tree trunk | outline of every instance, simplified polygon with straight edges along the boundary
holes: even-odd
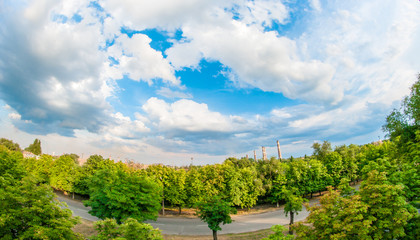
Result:
[[[216,230],[212,230],[213,232],[213,240],[217,240],[217,231]]]
[[[277,208],[279,208],[279,201],[277,201]]]
[[[72,194],[72,199],[74,199],[74,191]]]
[[[181,215],[181,211],[182,211],[181,205],[179,205],[179,215]]]
[[[164,192],[162,192],[162,216],[166,215],[165,214],[164,203]]]
[[[313,196],[313,192],[310,193],[310,197],[312,200]]]
[[[293,233],[292,229],[291,228],[292,224],[293,226],[294,220],[294,213],[292,210],[290,213],[290,219],[289,230],[289,234],[292,235]]]

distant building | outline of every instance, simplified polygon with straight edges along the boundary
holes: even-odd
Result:
[[[23,151],[22,153],[24,158],[32,158],[39,159],[39,156],[34,154],[31,152],[27,151]]]

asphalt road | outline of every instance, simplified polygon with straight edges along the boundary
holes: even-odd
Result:
[[[273,225],[281,224],[285,225],[289,223],[289,217],[285,216],[282,206],[279,210],[265,213],[233,216],[232,218],[234,221],[230,224],[222,225],[222,231],[218,232],[221,234],[250,232],[269,228]],[[154,227],[159,228],[164,234],[181,235],[211,235],[212,233],[206,223],[197,218],[189,219],[191,218],[164,217],[160,217],[155,221],[146,221]],[[88,214],[89,208],[84,206],[81,202],[62,195],[57,194],[57,200],[67,203],[69,209],[73,211],[73,216],[79,216],[84,219],[91,221],[95,221],[99,220],[98,218]],[[295,221],[299,221],[305,219],[309,214],[303,206],[303,210],[297,215],[295,215]],[[318,200],[313,199],[310,203],[314,203]]]

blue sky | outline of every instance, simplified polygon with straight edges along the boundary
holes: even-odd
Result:
[[[311,144],[328,139],[333,145],[370,143],[384,137],[381,127],[390,111],[399,105],[420,70],[420,3],[414,0],[330,1],[315,0],[301,1],[255,0],[209,1],[199,0],[147,1],[139,0],[57,1],[53,0],[25,1],[4,0],[0,4],[0,136],[15,140],[24,148],[36,138],[41,139],[44,151],[51,154],[74,153],[84,157],[94,153],[121,160],[132,160],[144,163],[189,164],[193,156],[195,164],[219,163],[229,156],[241,157],[257,151],[257,157],[261,158],[261,146],[267,146],[268,156],[276,156],[276,140],[280,141],[284,157],[312,154]]]

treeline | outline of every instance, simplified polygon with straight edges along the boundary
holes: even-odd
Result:
[[[309,156],[279,160],[273,157],[268,160],[261,160],[228,158],[221,164],[217,164],[201,166],[190,166],[182,168],[171,167],[162,165],[151,165],[145,169],[139,169],[121,162],[115,162],[98,155],[91,155],[82,166],[79,165],[76,157],[69,154],[63,155],[57,158],[44,154],[37,159],[29,158],[24,160],[24,167],[36,177],[38,182],[49,184],[55,189],[72,194],[74,193],[92,197],[98,185],[115,174],[122,179],[136,177],[155,183],[152,187],[158,194],[156,201],[164,200],[163,204],[181,209],[185,207],[193,207],[210,195],[219,195],[238,208],[250,208],[259,203],[280,203],[284,200],[283,187],[297,189],[296,194],[311,196],[316,193],[326,190],[327,186],[337,187],[344,179],[348,182],[354,182],[360,180],[372,168],[372,164],[387,159],[395,158],[397,151],[395,144],[389,141],[379,142],[361,146],[353,145],[344,145],[336,147],[333,151],[330,142],[326,141],[321,144],[317,143],[313,144],[314,154]],[[410,182],[407,178],[403,184],[410,185]],[[108,180],[115,184],[118,178]]]

